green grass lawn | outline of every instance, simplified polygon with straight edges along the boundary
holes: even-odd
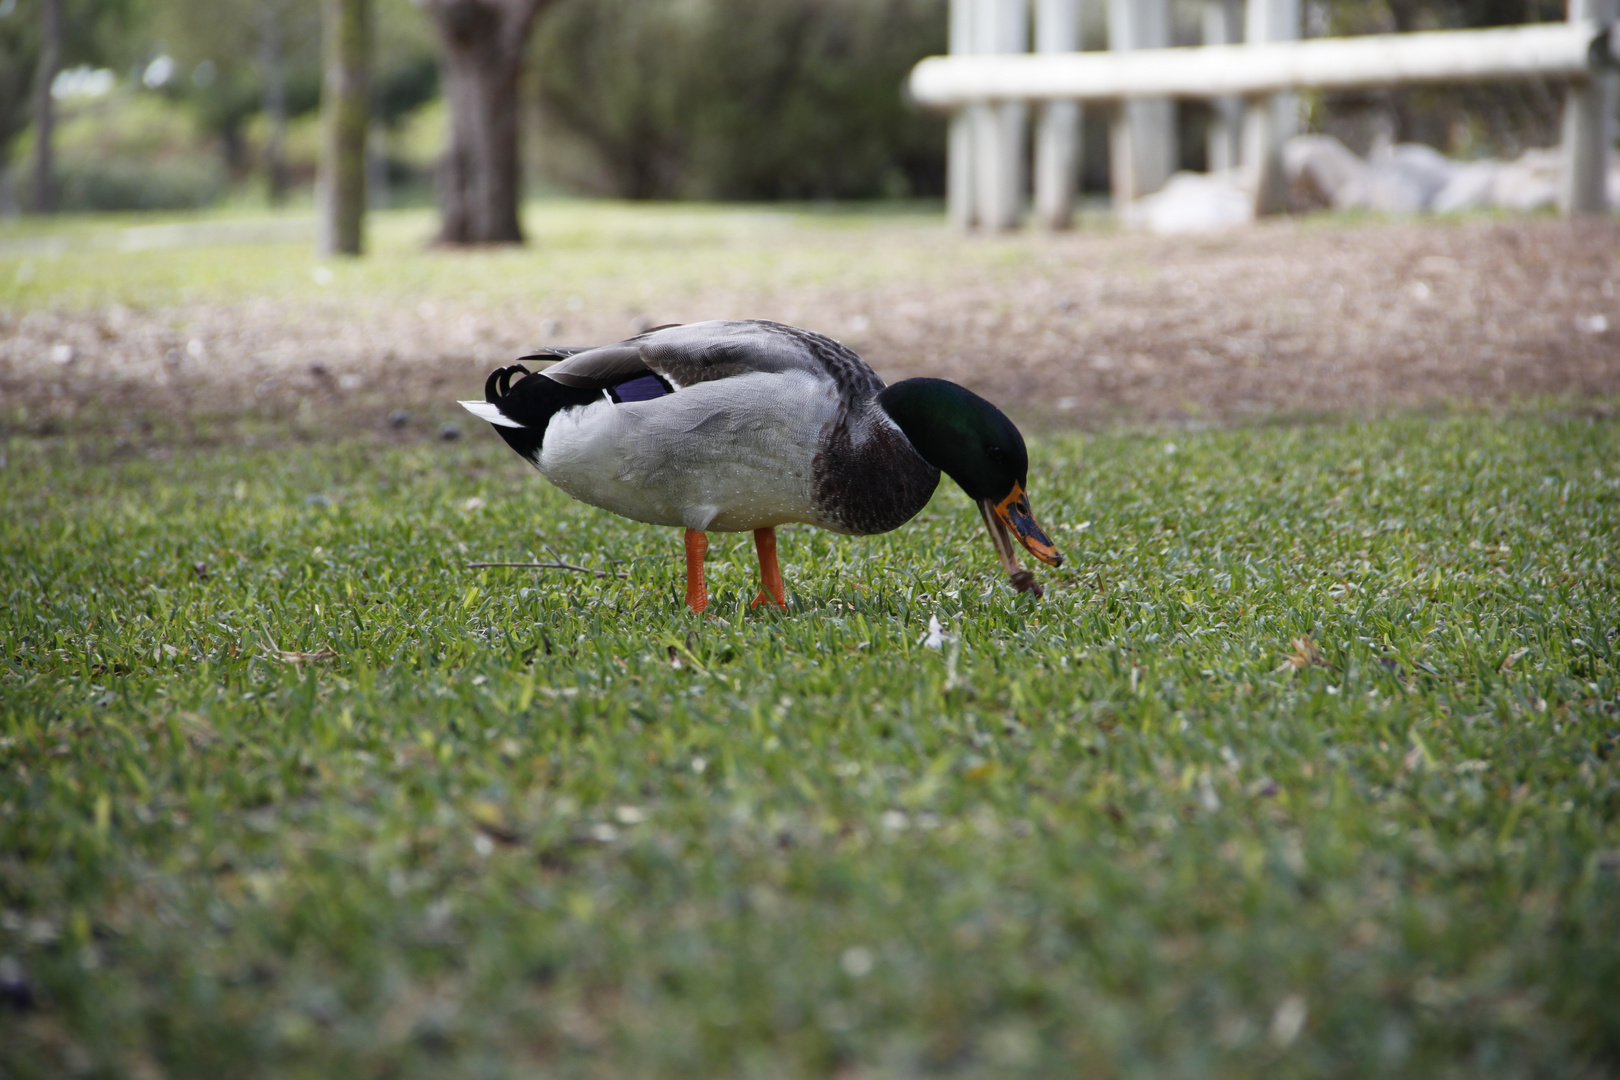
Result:
[[[1038,249],[1019,237],[961,246],[939,228],[939,207],[923,201],[835,208],[631,203],[607,200],[543,199],[526,202],[523,217],[531,247],[455,255],[428,247],[438,221],[430,210],[389,210],[368,215],[367,258],[320,262],[314,254],[315,218],[306,212],[80,215],[0,221],[0,310],[91,309],[115,303],[140,308],[264,299],[372,306],[470,297],[488,306],[523,305],[571,297],[612,307],[671,303],[707,288],[759,289],[763,284],[811,290],[829,284],[853,290],[895,279],[945,280],[969,270],[981,276],[1016,269],[1039,257]]]
[[[782,536],[791,610],[748,612],[755,574],[745,538],[715,537],[710,620],[682,609],[678,536],[570,503],[484,430],[457,444],[295,446],[138,457],[101,442],[9,441],[0,485],[0,1076],[246,1077],[1603,1076],[1620,1066],[1620,724],[1616,678],[1620,430],[1610,423],[1472,417],[1297,428],[1045,438],[1033,445],[1035,509],[1069,558],[1040,602],[1007,589],[972,506],[948,484],[916,523],[863,541],[795,528]],[[466,569],[467,561],[552,556],[594,573]],[[938,651],[923,642],[932,615],[948,635]]]

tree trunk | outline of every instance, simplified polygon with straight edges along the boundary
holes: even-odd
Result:
[[[34,209],[41,213],[50,213],[56,208],[53,159],[55,114],[52,87],[61,65],[62,29],[60,0],[43,0],[41,7],[41,40],[39,57],[35,75],[35,110]]]
[[[325,0],[323,27],[324,70],[322,112],[323,138],[317,197],[320,209],[318,252],[324,256],[335,254],[360,255],[363,248],[363,229],[366,200],[365,152],[369,110],[368,83],[372,0]]]
[[[449,146],[439,167],[438,194],[442,221],[437,243],[454,245],[523,243],[519,217],[520,179],[518,83],[526,38],[537,14],[553,0],[419,0],[434,24],[440,43],[444,89],[450,112]]]
[[[264,153],[269,202],[273,207],[285,203],[288,185],[285,151],[287,121],[286,80],[281,13],[273,2],[262,6],[261,64],[263,81],[263,104],[268,130]]]
[[[8,161],[0,158],[0,221],[8,221],[18,216],[19,210],[13,184],[13,176]]]

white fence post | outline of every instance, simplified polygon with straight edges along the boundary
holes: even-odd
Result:
[[[1585,79],[1572,80],[1566,91],[1562,134],[1563,172],[1559,206],[1565,214],[1602,214],[1608,211],[1606,184],[1610,154],[1613,149],[1617,86],[1620,79],[1612,69],[1592,71]],[[1591,20],[1606,24],[1620,15],[1620,0],[1569,0],[1568,17],[1571,22]]]
[[[1081,156],[1081,106],[1076,101],[1049,101],[1041,104],[1037,123],[1034,177],[1035,215],[1040,224],[1049,229],[1066,229],[1072,224]],[[1080,50],[1081,0],[1036,0],[1035,27],[1036,51],[1042,53],[1068,53]]]
[[[1214,99],[1210,102],[1212,113],[1207,139],[1208,171],[1217,172],[1237,168],[1241,161],[1243,102],[1241,98],[1227,96]],[[1203,41],[1205,45],[1236,45],[1243,41],[1243,0],[1204,0]]]
[[[1114,207],[1117,213],[1132,201],[1161,189],[1176,165],[1175,106],[1172,100],[1134,98],[1119,103],[1110,126],[1110,169]],[[1109,48],[1114,51],[1166,48],[1170,45],[1169,0],[1109,0],[1108,13]]]
[[[1298,131],[1297,96],[1291,92],[1248,98],[1244,120],[1244,162],[1257,216],[1285,212],[1287,208],[1287,182],[1282,160],[1282,145]],[[1251,43],[1292,41],[1300,39],[1301,20],[1300,0],[1249,0],[1246,15],[1246,42]]]
[[[974,187],[975,158],[972,134],[974,125],[970,108],[961,108],[952,113],[949,125],[948,139],[946,187],[948,220],[954,227],[970,229],[976,221],[976,199]],[[948,38],[950,55],[966,55],[977,51],[974,35],[974,6],[978,0],[950,0]]]
[[[976,218],[979,226],[990,231],[1015,228],[1023,209],[1026,172],[1028,105],[1022,102],[1000,102],[974,106],[972,110],[974,153],[977,159],[974,182],[977,203]],[[1002,54],[1028,51],[1028,0],[976,0],[974,36],[979,52]]]

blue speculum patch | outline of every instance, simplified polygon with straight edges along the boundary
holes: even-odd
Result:
[[[655,374],[647,374],[626,381],[612,388],[610,392],[615,402],[624,403],[652,400],[670,393],[671,389],[665,381]]]

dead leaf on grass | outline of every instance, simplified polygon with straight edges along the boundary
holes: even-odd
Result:
[[[184,711],[177,714],[177,718],[184,730],[187,738],[193,747],[202,748],[219,741],[220,736],[213,726],[202,716],[194,712]]]
[[[1310,635],[1302,635],[1291,642],[1293,651],[1285,657],[1283,666],[1295,671],[1299,671],[1311,666],[1328,666],[1325,657]]]
[[[521,836],[508,819],[500,807],[489,801],[478,801],[471,806],[471,814],[475,827],[482,833],[498,843],[509,846],[515,845],[521,842]]]

